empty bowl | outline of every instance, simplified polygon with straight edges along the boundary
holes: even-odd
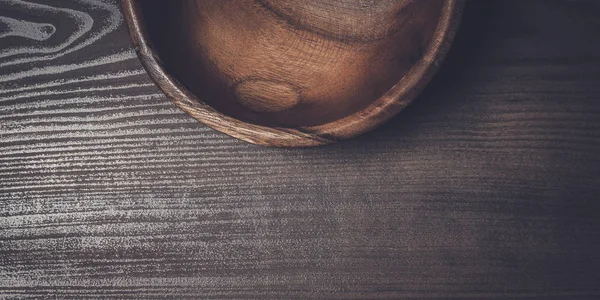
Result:
[[[180,108],[204,124],[229,135],[254,144],[288,147],[321,145],[352,137],[373,129],[397,114],[413,100],[433,76],[448,49],[458,25],[464,0],[181,0],[159,1],[122,0],[123,8],[134,46],[144,66],[155,83]]]

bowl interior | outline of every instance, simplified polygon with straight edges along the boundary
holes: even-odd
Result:
[[[411,0],[303,0],[171,0],[167,1],[139,1],[150,41],[168,73],[175,78],[202,101],[224,114],[246,122],[272,127],[295,128],[326,124],[357,113],[372,104],[400,81],[415,64],[420,62],[431,41],[438,24],[444,0],[417,1]]]

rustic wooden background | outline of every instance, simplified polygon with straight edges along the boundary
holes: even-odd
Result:
[[[410,108],[379,130],[347,142],[321,148],[292,150],[258,147],[241,142],[204,127],[174,107],[149,80],[133,52],[116,0],[0,0],[0,299],[48,298],[65,299],[151,298],[270,299],[314,298],[499,299],[600,299],[600,2],[595,0],[475,0],[468,3],[463,24],[451,53],[438,76]]]

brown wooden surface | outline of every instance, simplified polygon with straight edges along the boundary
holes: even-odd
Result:
[[[319,0],[298,1],[288,0],[269,1],[243,0],[200,0],[184,1],[176,0],[167,2],[140,2],[145,13],[142,21],[147,23],[153,43],[167,70],[203,100],[225,114],[247,121],[268,126],[298,127],[320,125],[334,121],[358,112],[379,98],[395,85],[422,56],[429,45],[439,21],[444,0],[419,1],[395,0],[369,2],[350,0],[327,1]]]
[[[116,1],[80,0],[0,1],[0,298],[103,299],[131,298],[286,299],[596,299],[600,298],[600,55],[600,4],[596,1],[524,0],[472,1],[467,4],[464,22],[455,44],[436,78],[412,105],[384,127],[353,140],[321,148],[288,150],[253,146],[208,129],[173,106],[148,79],[131,47]]]

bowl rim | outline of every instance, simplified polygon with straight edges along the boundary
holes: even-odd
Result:
[[[303,147],[324,145],[356,136],[372,130],[391,119],[415,99],[437,72],[450,47],[460,23],[462,11],[466,0],[445,0],[439,20],[430,43],[422,56],[397,83],[383,95],[361,110],[340,119],[322,125],[293,128],[263,126],[243,121],[217,111],[190,91],[173,76],[168,73],[148,36],[139,0],[121,0],[122,9],[134,48],[143,66],[153,81],[174,104],[200,122],[220,132],[252,144],[281,147]]]

